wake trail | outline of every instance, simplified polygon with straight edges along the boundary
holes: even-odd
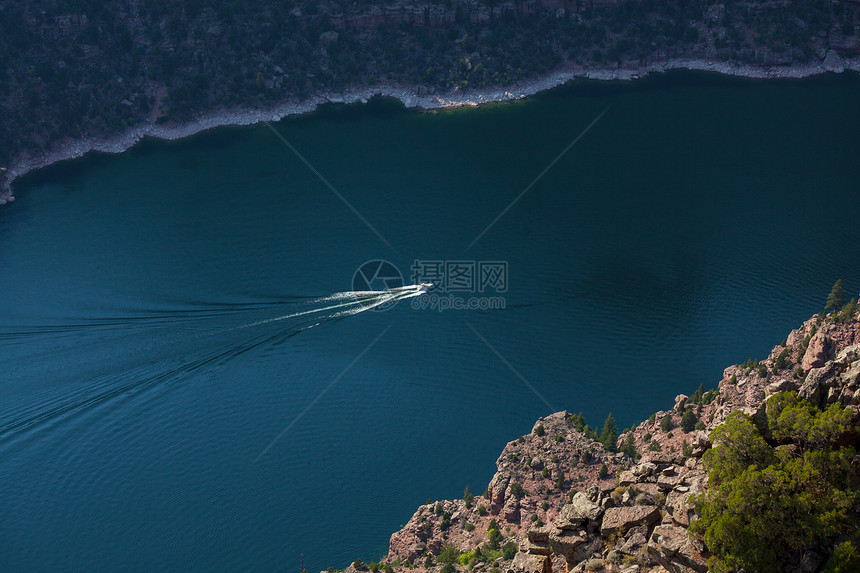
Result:
[[[76,320],[74,325],[50,324],[42,331],[37,325],[29,328],[42,335],[37,341],[27,333],[14,356],[6,358],[10,372],[17,370],[25,379],[15,380],[17,389],[0,407],[0,444],[15,435],[25,435],[108,403],[181,378],[206,367],[222,364],[256,348],[278,344],[305,330],[421,294],[414,285],[382,291],[348,291],[317,298],[222,309],[205,309],[198,312],[181,311],[174,321],[163,311],[155,317],[138,316],[87,321]],[[0,330],[0,338],[16,336],[12,332]],[[292,306],[295,311],[271,316],[273,312],[282,311]],[[5,367],[0,358],[0,371]]]

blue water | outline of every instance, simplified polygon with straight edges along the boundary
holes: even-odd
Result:
[[[765,354],[803,320],[820,309],[833,282],[841,276],[852,293],[860,287],[860,227],[855,223],[860,201],[860,82],[855,75],[770,83],[722,79],[700,74],[671,74],[630,84],[581,83],[516,103],[442,112],[407,111],[386,100],[351,108],[334,107],[274,126],[354,208],[354,212],[265,126],[218,130],[177,143],[145,142],[122,156],[92,156],[42,171],[19,182],[16,203],[0,213],[0,570],[298,569],[302,552],[309,571],[384,555],[389,537],[422,502],[484,490],[503,444],[530,430],[535,418],[555,410],[583,411],[594,425],[612,411],[623,428],[671,405],[674,395],[717,383],[724,366]],[[503,298],[505,309],[435,311],[404,300],[389,310],[339,314],[328,295],[353,290],[353,274],[365,261],[390,260],[410,283],[413,261],[505,262],[507,292],[430,294]],[[474,244],[467,246],[608,106],[607,113]]]

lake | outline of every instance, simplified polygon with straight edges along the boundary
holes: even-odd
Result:
[[[390,536],[425,500],[461,497],[466,485],[481,493],[504,444],[529,431],[537,418],[557,410],[581,411],[596,426],[612,411],[622,429],[672,405],[675,395],[715,386],[726,366],[766,354],[822,305],[835,280],[842,277],[852,295],[860,286],[860,137],[860,80],[856,75],[764,82],[679,72],[630,83],[579,82],[518,102],[428,113],[380,99],[361,106],[331,107],[269,126],[223,128],[179,142],[146,141],[120,156],[93,155],[29,175],[15,188],[18,201],[0,211],[0,526],[2,570],[300,570],[302,555],[308,571],[381,558]],[[438,282],[431,292],[387,305],[379,298],[334,294],[395,285]]]

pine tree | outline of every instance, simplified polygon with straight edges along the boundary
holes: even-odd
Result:
[[[468,485],[465,487],[464,496],[465,506],[467,510],[471,507],[474,497]]]
[[[634,435],[632,430],[628,432],[628,433],[621,447],[621,451],[630,457],[635,459],[637,457],[638,453],[635,446]]]
[[[825,311],[830,310],[838,310],[845,304],[845,292],[842,279],[837,280],[828,296],[825,308]]]
[[[600,441],[608,451],[616,451],[616,448],[618,436],[618,428],[611,411],[605,421],[602,432],[600,436]]]

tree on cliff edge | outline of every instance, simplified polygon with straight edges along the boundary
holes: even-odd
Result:
[[[827,300],[825,307],[825,311],[832,310],[838,310],[845,304],[845,292],[842,279],[837,280],[829,294]]]
[[[611,412],[610,412],[606,418],[600,438],[600,442],[603,444],[607,451],[616,451],[617,447],[618,431],[617,425]]]

